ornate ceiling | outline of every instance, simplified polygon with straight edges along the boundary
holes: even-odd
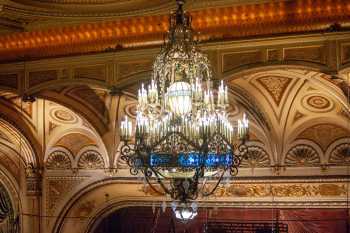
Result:
[[[78,54],[82,54],[158,45],[162,43],[163,36],[167,29],[169,11],[174,7],[174,1],[109,1],[105,4],[101,4],[97,1],[75,3],[68,1],[19,1],[7,1],[2,8],[2,20],[0,24],[5,28],[4,35],[0,37],[0,62]],[[345,30],[350,22],[350,4],[344,0],[337,0],[335,5],[327,1],[243,1],[217,0],[215,1],[188,1],[187,8],[193,17],[193,28],[200,33],[198,39],[205,42],[220,41],[257,36],[281,35],[302,32],[312,32]]]

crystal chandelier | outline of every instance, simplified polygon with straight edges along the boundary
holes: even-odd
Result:
[[[149,185],[156,192],[169,195],[172,200],[176,201],[180,204],[189,203],[199,197],[207,196],[213,193],[224,177],[237,175],[241,158],[247,150],[245,142],[248,138],[248,121],[244,113],[242,119],[233,125],[228,118],[227,110],[229,105],[228,89],[221,80],[217,91],[213,88],[211,67],[207,57],[199,51],[194,40],[191,25],[191,17],[183,11],[183,1],[177,1],[178,9],[170,17],[170,27],[168,36],[159,54],[156,58],[153,67],[152,79],[147,88],[143,85],[139,88],[136,123],[136,127],[132,126],[131,120],[126,117],[121,123],[120,132],[122,144],[120,157],[128,163],[132,175],[142,174]],[[188,217],[188,212],[178,212],[179,217]],[[157,188],[154,183],[158,183],[161,189]]]

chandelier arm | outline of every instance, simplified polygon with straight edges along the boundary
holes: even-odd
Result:
[[[203,193],[201,194],[205,197],[212,195],[215,191],[221,182],[224,175],[228,168],[229,167],[225,167],[225,168],[217,182],[213,189],[209,192],[207,193]],[[203,187],[202,187],[203,189],[205,188]]]
[[[160,177],[158,172],[151,166],[149,166],[148,169],[150,169],[156,177],[157,181],[160,185],[164,191],[166,193],[171,195],[172,193],[172,191],[171,193],[167,187],[166,187],[162,181],[161,177]]]
[[[150,187],[152,190],[161,195],[165,195],[167,193],[164,189],[164,193],[155,188],[155,187],[150,181],[148,176],[146,175],[144,175],[147,183]]]

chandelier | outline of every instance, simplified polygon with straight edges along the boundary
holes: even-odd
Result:
[[[191,18],[183,9],[184,1],[177,1],[178,8],[170,17],[170,29],[160,52],[156,58],[153,67],[152,79],[147,88],[143,83],[138,92],[136,126],[133,127],[131,120],[126,117],[121,123],[120,132],[122,144],[120,157],[128,163],[132,175],[142,174],[149,185],[155,192],[168,195],[173,201],[186,205],[200,197],[208,196],[213,193],[223,179],[223,178],[237,175],[240,162],[247,149],[245,142],[248,138],[248,120],[244,113],[242,119],[234,123],[229,120],[227,111],[229,106],[228,89],[221,80],[216,91],[213,87],[212,74],[209,60],[196,46],[191,25]],[[193,208],[184,208],[176,213],[184,219],[193,217],[197,214],[192,212]],[[159,183],[159,187],[153,184]]]

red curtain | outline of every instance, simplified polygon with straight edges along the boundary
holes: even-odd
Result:
[[[332,209],[298,209],[292,210],[279,210],[279,218],[281,222],[288,224],[288,232],[291,233],[348,233],[348,217],[347,210],[341,209],[342,210]]]

